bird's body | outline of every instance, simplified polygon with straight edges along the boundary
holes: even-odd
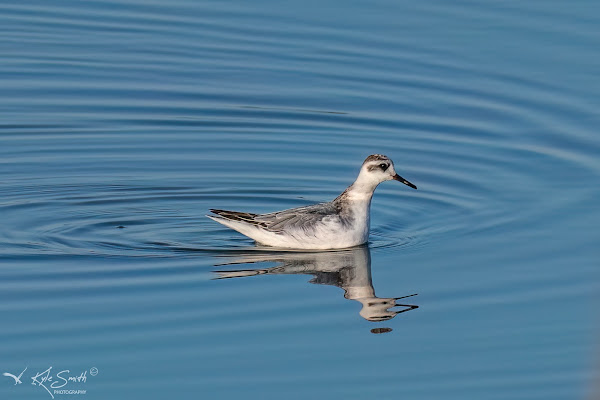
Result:
[[[211,209],[215,216],[208,217],[245,235],[264,245],[281,248],[304,249],[327,249],[348,248],[368,242],[370,219],[370,205],[373,193],[378,184],[386,180],[398,180],[416,189],[414,185],[396,174],[391,160],[383,155],[370,155],[364,162],[359,175],[355,182],[333,201],[265,214],[256,214],[241,212]]]
[[[351,202],[342,198],[338,198],[331,202],[317,204],[266,214],[253,214],[211,209],[218,217],[209,216],[213,219],[263,244],[275,247],[302,249],[325,249],[350,247],[364,243],[368,240],[369,228],[369,216],[370,198],[362,201],[355,201]]]

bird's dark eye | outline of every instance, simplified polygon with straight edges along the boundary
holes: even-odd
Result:
[[[388,169],[388,164],[383,163],[378,166],[384,171],[386,171],[387,167]]]

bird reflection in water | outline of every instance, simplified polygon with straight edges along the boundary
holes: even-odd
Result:
[[[417,305],[399,303],[398,300],[414,296],[417,294],[392,298],[380,298],[375,295],[371,277],[371,265],[370,250],[366,245],[342,251],[314,252],[287,252],[246,254],[236,258],[231,262],[221,264],[217,266],[263,262],[279,262],[277,266],[264,269],[222,270],[213,271],[218,275],[217,279],[235,278],[262,275],[299,274],[314,275],[308,283],[337,286],[344,290],[346,299],[358,301],[362,306],[360,316],[369,321],[376,322],[389,320],[402,313],[418,308]],[[391,328],[373,328],[372,333],[383,333],[391,331]]]

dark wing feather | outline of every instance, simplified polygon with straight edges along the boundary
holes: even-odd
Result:
[[[224,210],[214,209],[210,209],[211,212],[229,220],[240,221],[259,226],[267,228],[267,225],[254,219],[259,215],[257,214],[242,212]]]

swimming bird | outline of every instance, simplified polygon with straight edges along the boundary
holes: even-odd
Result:
[[[211,209],[210,211],[217,215],[206,215],[211,219],[237,231],[263,245],[281,248],[296,249],[331,249],[348,248],[368,242],[370,222],[370,204],[375,189],[380,183],[390,180],[397,180],[417,190],[416,186],[396,173],[392,160],[385,155],[373,154],[365,158],[356,181],[333,201],[264,214]]]

